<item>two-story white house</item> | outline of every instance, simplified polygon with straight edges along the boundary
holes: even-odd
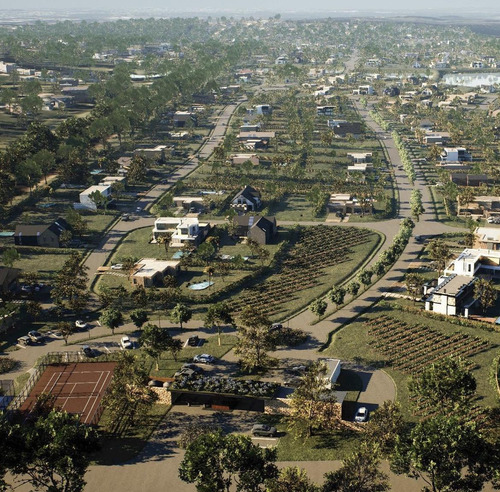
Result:
[[[95,202],[91,198],[92,194],[96,192],[100,192],[104,197],[105,199],[109,200],[111,197],[112,189],[110,184],[104,184],[98,185],[91,186],[79,194],[80,204],[75,204],[75,208],[86,209],[90,210],[97,211],[97,207]]]

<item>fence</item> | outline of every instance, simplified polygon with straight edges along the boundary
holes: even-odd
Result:
[[[97,358],[84,358],[80,352],[51,352],[40,358],[31,375],[20,393],[11,401],[7,407],[8,412],[13,412],[19,409],[29,396],[33,388],[39,380],[48,365],[57,364],[64,364],[82,362],[109,362],[116,361],[120,353],[119,351],[101,355]]]

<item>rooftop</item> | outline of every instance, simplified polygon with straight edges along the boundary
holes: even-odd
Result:
[[[151,258],[144,258],[136,263],[137,270],[135,271],[134,276],[146,277],[150,277],[159,272],[163,272],[169,268],[176,269],[181,262],[177,260],[159,260]]]

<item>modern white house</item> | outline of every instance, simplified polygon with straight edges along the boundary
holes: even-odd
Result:
[[[272,114],[272,106],[268,104],[263,104],[261,105],[256,105],[255,108],[255,113],[259,115],[268,115]]]
[[[210,226],[208,223],[199,223],[198,218],[189,217],[185,217],[180,219],[172,235],[171,244],[172,247],[181,247],[187,244],[192,244],[194,247],[201,243],[208,233]]]
[[[367,152],[363,153],[347,153],[347,157],[351,159],[351,160],[354,164],[361,163],[371,163],[372,161],[372,152]]]
[[[97,211],[97,207],[94,201],[90,198],[92,194],[97,191],[101,193],[106,199],[110,199],[111,195],[111,184],[105,184],[103,185],[96,185],[92,186],[81,192],[79,196],[80,200],[80,204],[75,204],[75,208],[82,208],[90,210]]]
[[[448,276],[443,276],[438,279],[437,286],[430,290],[429,295],[425,301],[425,309],[434,312],[445,315],[468,317],[470,309],[476,301],[473,296],[474,284],[478,278],[453,273]]]
[[[467,152],[466,148],[458,147],[454,148],[444,147],[441,156],[441,161],[449,162],[466,161],[471,161],[471,155]]]
[[[166,233],[173,233],[178,225],[180,219],[177,217],[160,217],[154,221],[154,226],[152,232],[152,238],[153,242],[156,242],[159,236]]]
[[[467,248],[454,260],[450,263],[444,271],[444,275],[458,274],[462,276],[473,277],[481,273],[493,276],[497,276],[500,275],[500,250],[479,249]]]

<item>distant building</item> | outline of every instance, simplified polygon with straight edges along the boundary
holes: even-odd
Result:
[[[51,224],[23,225],[21,224],[16,226],[14,237],[15,244],[21,246],[30,246],[51,247],[56,248],[60,247],[60,236],[64,231],[69,230],[69,226],[63,218],[60,218]]]
[[[261,216],[245,215],[233,217],[233,223],[236,229],[236,235],[249,238],[262,245],[267,244],[273,241],[277,233],[277,226],[275,217],[269,216],[265,217]]]
[[[135,286],[149,287],[158,286],[163,286],[163,281],[166,275],[177,275],[180,269],[180,261],[176,260],[176,261],[171,260],[167,261],[150,258],[144,258],[135,264],[134,271],[131,277],[132,284]]]
[[[242,212],[255,211],[259,209],[261,205],[261,197],[260,192],[252,187],[247,185],[239,192],[235,195],[231,201],[231,207]]]
[[[112,190],[110,183],[105,185],[96,185],[92,186],[81,192],[79,196],[80,200],[80,206],[75,208],[84,208],[90,210],[97,211],[97,207],[95,202],[91,198],[92,194],[97,191],[100,192],[108,201],[111,197]]]

